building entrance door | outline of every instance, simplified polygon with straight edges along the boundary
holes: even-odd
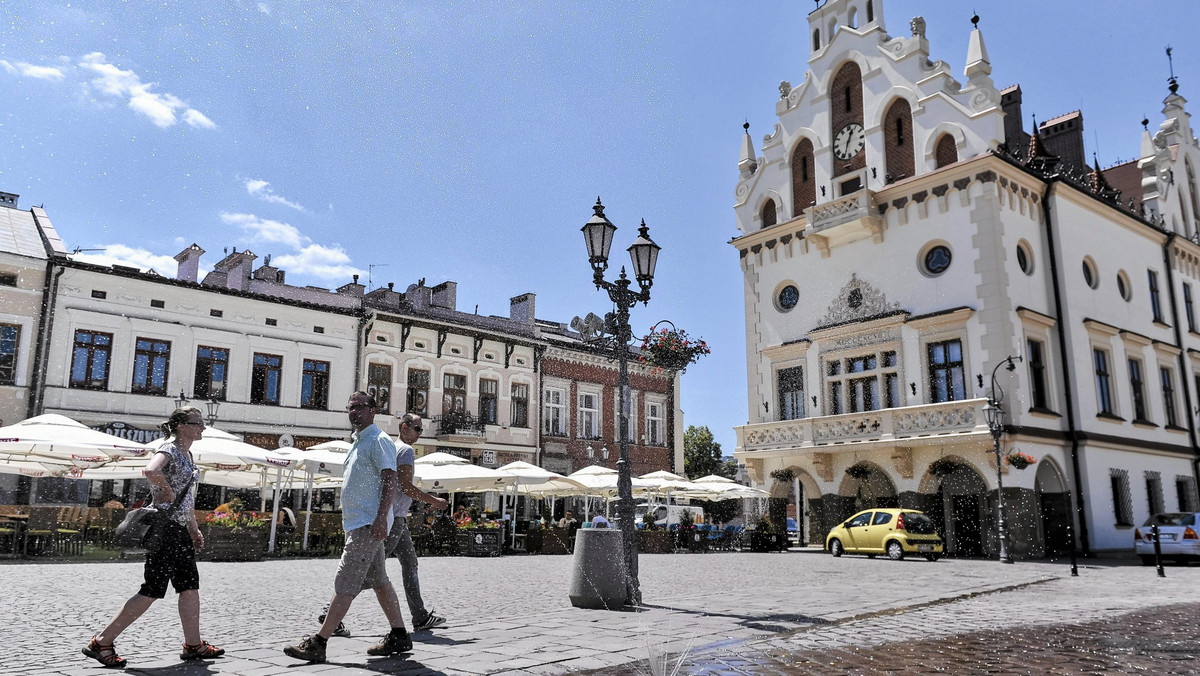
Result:
[[[1041,493],[1040,500],[1045,557],[1053,559],[1068,555],[1071,547],[1071,540],[1069,526],[1072,518],[1069,493]]]
[[[980,520],[980,496],[971,494],[952,495],[952,519],[954,536],[953,551],[954,555],[960,557],[973,557],[982,556],[983,552],[982,543],[982,532]]]

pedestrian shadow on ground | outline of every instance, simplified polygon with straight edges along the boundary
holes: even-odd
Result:
[[[797,629],[796,625],[827,625],[833,623],[829,620],[820,617],[789,613],[778,613],[754,616],[742,614],[701,611],[685,608],[648,604],[643,604],[643,608],[650,608],[707,617],[721,617],[736,620],[739,625],[746,628],[775,633],[791,631]],[[785,622],[790,625],[775,624],[774,623]]]
[[[205,676],[218,673],[213,667],[218,665],[207,662],[180,662],[179,664],[159,667],[144,667],[140,668],[132,666],[127,667],[123,670],[123,674],[142,674],[150,676]]]

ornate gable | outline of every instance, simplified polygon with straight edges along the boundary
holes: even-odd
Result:
[[[883,292],[864,280],[859,280],[856,273],[852,273],[851,278],[828,308],[819,328],[875,317],[900,310],[898,303],[889,302]]]

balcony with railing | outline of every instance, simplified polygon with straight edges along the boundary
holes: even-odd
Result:
[[[826,255],[830,248],[869,237],[878,242],[882,240],[884,222],[875,203],[874,194],[871,190],[861,189],[851,194],[826,202],[812,206],[805,210],[807,224],[804,235],[806,239],[810,240]]]
[[[478,417],[462,411],[450,411],[432,418],[437,427],[436,435],[441,440],[445,440],[450,437],[466,437],[472,440],[479,440],[485,438],[485,423]]]
[[[987,398],[967,400],[872,411],[753,424],[737,427],[737,454],[743,456],[778,456],[807,450],[836,451],[839,447],[852,448],[880,445],[935,443],[945,442],[946,437],[977,437],[986,441],[990,436],[983,408],[987,403]]]

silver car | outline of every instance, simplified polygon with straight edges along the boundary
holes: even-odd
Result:
[[[1200,513],[1161,513],[1151,516],[1144,525],[1134,530],[1135,544],[1135,553],[1141,558],[1143,565],[1155,565],[1155,557],[1152,525],[1158,525],[1162,557],[1185,562],[1192,560],[1200,560],[1200,538],[1197,524],[1200,520]]]

